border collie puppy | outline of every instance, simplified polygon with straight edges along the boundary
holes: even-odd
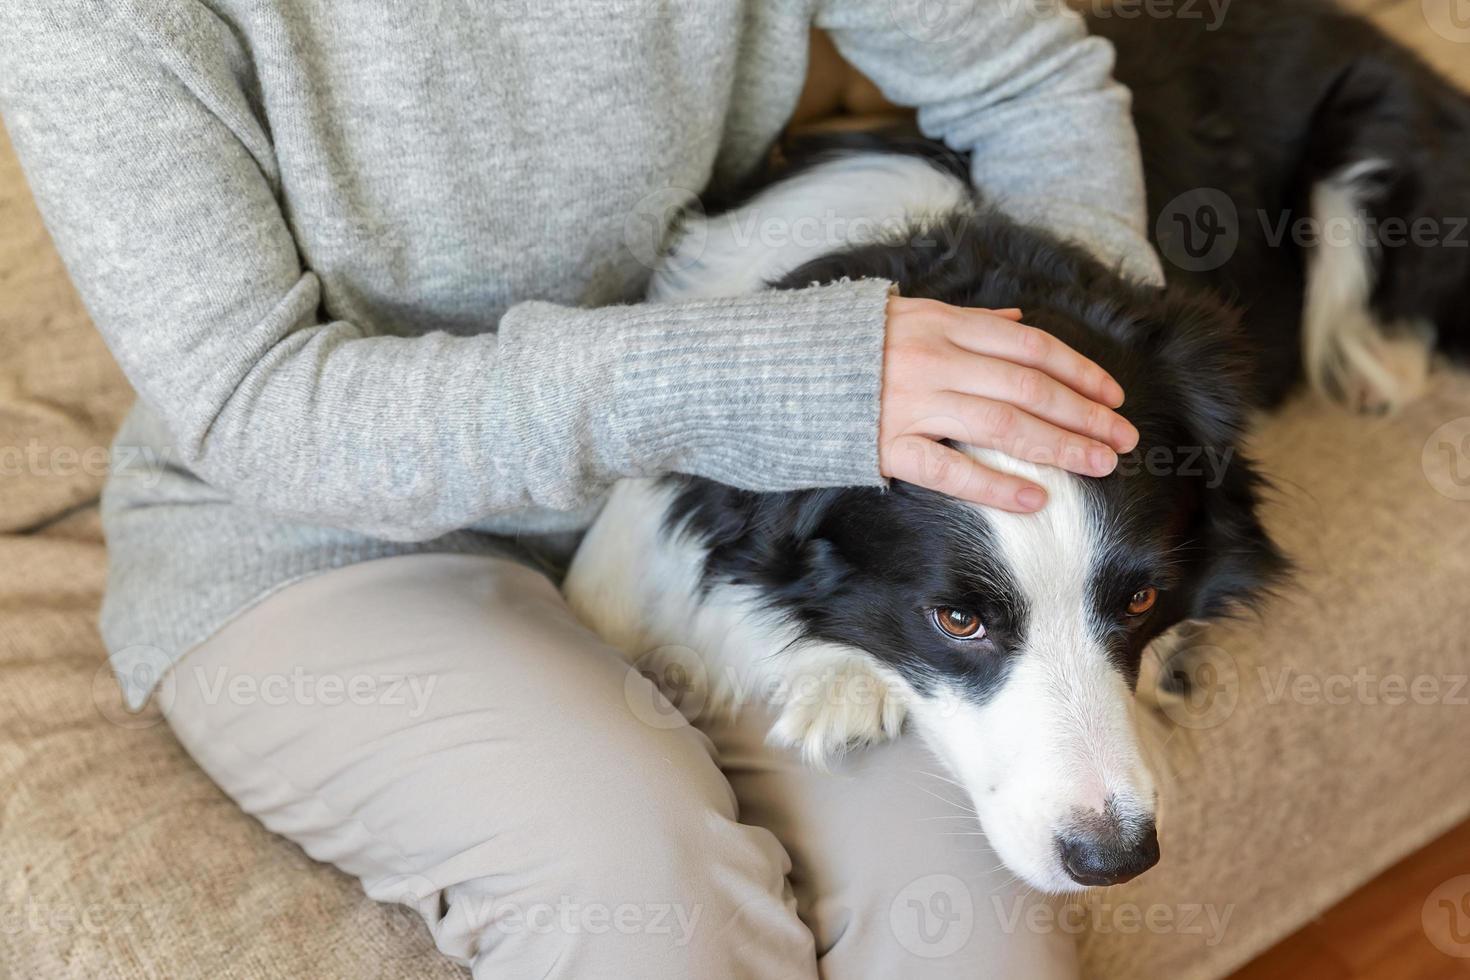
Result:
[[[1371,407],[1402,392],[1383,354],[1402,327],[1444,326],[1468,280],[1427,253],[1314,252],[1289,240],[1273,251],[1242,226],[1233,259],[1192,277],[1246,301],[1245,318],[1201,291],[1150,288],[1125,279],[1072,245],[1007,219],[971,190],[964,167],[931,146],[849,137],[845,148],[804,158],[729,213],[689,217],[654,278],[651,299],[728,295],[848,278],[885,277],[906,294],[971,307],[1010,308],[1106,368],[1129,393],[1122,411],[1140,431],[1140,444],[1108,478],[1086,478],[961,445],[984,464],[1034,478],[1049,490],[1048,507],[1033,516],[989,511],[906,484],[759,495],[688,477],[622,481],[582,544],[564,585],[573,609],[643,670],[684,684],[679,706],[695,719],[760,699],[775,708],[771,738],[823,766],[850,748],[912,732],[924,740],[967,790],[991,847],[1029,885],[1056,892],[1126,881],[1157,862],[1156,789],[1135,733],[1133,692],[1145,646],[1178,623],[1216,618],[1253,602],[1287,566],[1256,516],[1263,482],[1239,446],[1248,411],[1280,397],[1302,365],[1329,390]],[[1245,51],[1206,66],[1188,57],[1158,62],[1152,88],[1135,77],[1155,208],[1191,188],[1226,188],[1242,214],[1309,207],[1359,220],[1371,204],[1432,211],[1451,177],[1415,169],[1436,159],[1429,147],[1466,146],[1464,101],[1375,34],[1349,22],[1355,44],[1292,45],[1281,33],[1234,39]],[[1384,118],[1461,112],[1450,135],[1407,130],[1397,148],[1374,141],[1374,98],[1358,89],[1361,57],[1393,53],[1380,71]],[[748,229],[770,221],[790,227],[815,216],[859,233],[847,241],[765,248]],[[1269,98],[1303,77],[1329,79],[1305,90],[1315,106],[1273,109]],[[1313,5],[1284,32],[1325,32],[1337,16]],[[1227,120],[1189,136],[1205,102]],[[1318,65],[1332,47],[1337,67]]]
[[[985,464],[1035,478],[1049,490],[1049,505],[1038,515],[993,512],[910,485],[757,495],[698,479],[628,480],[618,484],[574,560],[564,590],[578,615],[643,669],[698,685],[680,704],[698,714],[733,709],[753,697],[776,705],[772,738],[821,765],[852,746],[893,737],[910,724],[967,788],[991,844],[1010,868],[1035,886],[1055,891],[1127,880],[1158,860],[1155,787],[1134,733],[1132,692],[1145,644],[1177,621],[1211,617],[1252,596],[1282,564],[1255,515],[1259,482],[1239,449],[1249,367],[1232,313],[1213,300],[1147,288],[1123,280],[1081,251],[1014,223],[978,202],[964,177],[930,157],[877,150],[827,154],[680,240],[699,254],[674,249],[655,276],[653,298],[721,295],[852,277],[885,277],[907,295],[978,307],[1020,306],[1027,320],[1105,366],[1129,393],[1123,412],[1141,431],[1139,447],[1110,478],[1090,480],[968,447]],[[878,229],[879,240],[867,245],[767,250],[739,231],[756,222],[793,222],[809,215],[831,215],[846,227]]]

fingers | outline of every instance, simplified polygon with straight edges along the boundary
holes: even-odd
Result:
[[[1001,451],[1014,458],[1038,464],[1057,466],[1081,475],[1101,477],[1110,474],[1117,466],[1119,456],[1108,445],[1070,432],[1003,402],[951,393],[936,399],[937,415],[913,429],[936,439],[947,439]]]
[[[889,447],[890,464],[887,468],[887,476],[971,502],[1012,512],[1029,513],[1038,510],[1046,503],[1045,490],[1031,482],[987,468],[954,449],[920,435],[906,435],[893,440]]]
[[[1114,409],[1123,403],[1124,394],[1120,385],[1103,369],[1050,334],[1019,322],[1019,317],[1002,316],[1000,311],[961,310],[962,315],[954,320],[947,334],[952,343],[973,352],[1039,370],[1087,398]]]
[[[1103,443],[1122,454],[1134,449],[1139,437],[1135,427],[1111,409],[1086,397],[1037,368],[1019,365],[1003,359],[979,355],[960,355],[946,360],[941,369],[945,386],[952,391],[1010,405],[1058,427]]]
[[[1045,502],[1046,490],[1027,479],[990,469],[942,442],[948,440],[991,449],[1034,463],[1056,465],[1084,476],[1105,476],[1117,467],[1117,454],[1131,451],[1138,444],[1138,431],[1113,409],[1122,403],[1123,393],[1116,381],[1093,362],[1050,335],[1022,324],[1020,309],[961,309],[931,300],[893,296],[889,301],[879,428],[880,468],[885,475],[979,504],[1017,512],[1037,511]]]

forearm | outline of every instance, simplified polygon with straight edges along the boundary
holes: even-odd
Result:
[[[876,281],[731,300],[577,310],[536,303],[511,308],[496,336],[363,337],[353,325],[339,322],[290,329],[229,391],[185,404],[173,398],[166,412],[185,462],[243,503],[298,520],[344,526],[385,537],[420,538],[530,508],[570,510],[588,503],[619,477],[680,471],[762,491],[879,482],[876,435],[886,283]],[[316,302],[310,278],[293,301],[305,316]],[[153,370],[143,386],[163,385]]]

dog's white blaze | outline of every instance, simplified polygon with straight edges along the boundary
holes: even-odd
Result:
[[[954,176],[917,157],[881,153],[843,155],[774,186],[732,211],[711,217],[689,214],[671,251],[654,271],[648,297],[656,301],[734,296],[757,292],[814,258],[907,233],[927,218],[948,214],[972,205],[973,192]]]
[[[1017,515],[986,509],[980,512],[1027,607],[1026,636],[1001,693],[979,706],[954,690],[937,699],[917,699],[909,708],[916,729],[972,793],[991,844],[1007,864],[1035,885],[1057,891],[1077,888],[1057,863],[1055,835],[1077,811],[1102,812],[1108,800],[1125,822],[1142,820],[1153,814],[1154,784],[1139,747],[1134,724],[1132,693],[1108,657],[1106,638],[1092,613],[1091,578],[1110,543],[1079,479],[1061,471],[1016,461],[991,450],[966,449],[984,465],[1037,481],[1048,489],[1049,503],[1039,514]]]
[[[1316,231],[1314,246],[1307,250],[1307,275],[1302,338],[1305,372],[1314,390],[1359,409],[1394,411],[1422,393],[1429,371],[1433,328],[1426,324],[1401,324],[1391,331],[1374,316],[1369,302],[1376,282],[1375,247],[1364,209],[1368,178],[1386,166],[1382,160],[1366,160],[1346,168],[1312,188],[1310,204]]]

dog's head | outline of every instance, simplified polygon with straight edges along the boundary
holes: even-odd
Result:
[[[723,522],[709,521],[709,575],[749,585],[796,624],[803,640],[862,652],[907,689],[911,723],[968,790],[988,840],[1010,868],[1036,887],[1055,892],[1127,880],[1157,861],[1156,791],[1135,732],[1133,696],[1144,648],[1155,636],[1186,620],[1214,618],[1252,600],[1285,564],[1256,516],[1260,482],[1239,444],[1247,406],[1247,366],[1231,314],[1213,302],[1118,285],[1109,296],[1074,278],[1075,290],[1001,297],[928,291],[936,298],[973,305],[1020,305],[1033,325],[1049,330],[1108,368],[1129,393],[1122,411],[1142,433],[1138,447],[1105,479],[1084,478],[985,451],[969,450],[989,466],[1021,472],[1049,488],[1049,504],[1036,515],[1013,515],[980,508],[910,485],[770,495],[732,493],[727,503],[743,512]]]
[[[1125,881],[1158,861],[1155,786],[1135,730],[1133,693],[1147,643],[1183,621],[1217,618],[1249,603],[1283,568],[1283,561],[1256,516],[1260,482],[1239,444],[1245,382],[1228,317],[1211,303],[1165,299],[1118,333],[1133,346],[1120,358],[1093,351],[1123,382],[1130,398],[1123,411],[1140,429],[1141,442],[1108,479],[1089,479],[972,450],[988,466],[1022,472],[1048,487],[1051,501],[1040,514],[1014,515],[968,507],[903,487],[877,506],[895,509],[895,524],[950,528],[927,557],[941,557],[908,582],[907,595],[923,594],[927,636],[864,638],[865,648],[925,661],[897,668],[914,684],[929,684],[910,710],[913,723],[969,790],[990,842],[1006,863],[1032,885],[1053,891]],[[881,559],[872,553],[853,565]]]

